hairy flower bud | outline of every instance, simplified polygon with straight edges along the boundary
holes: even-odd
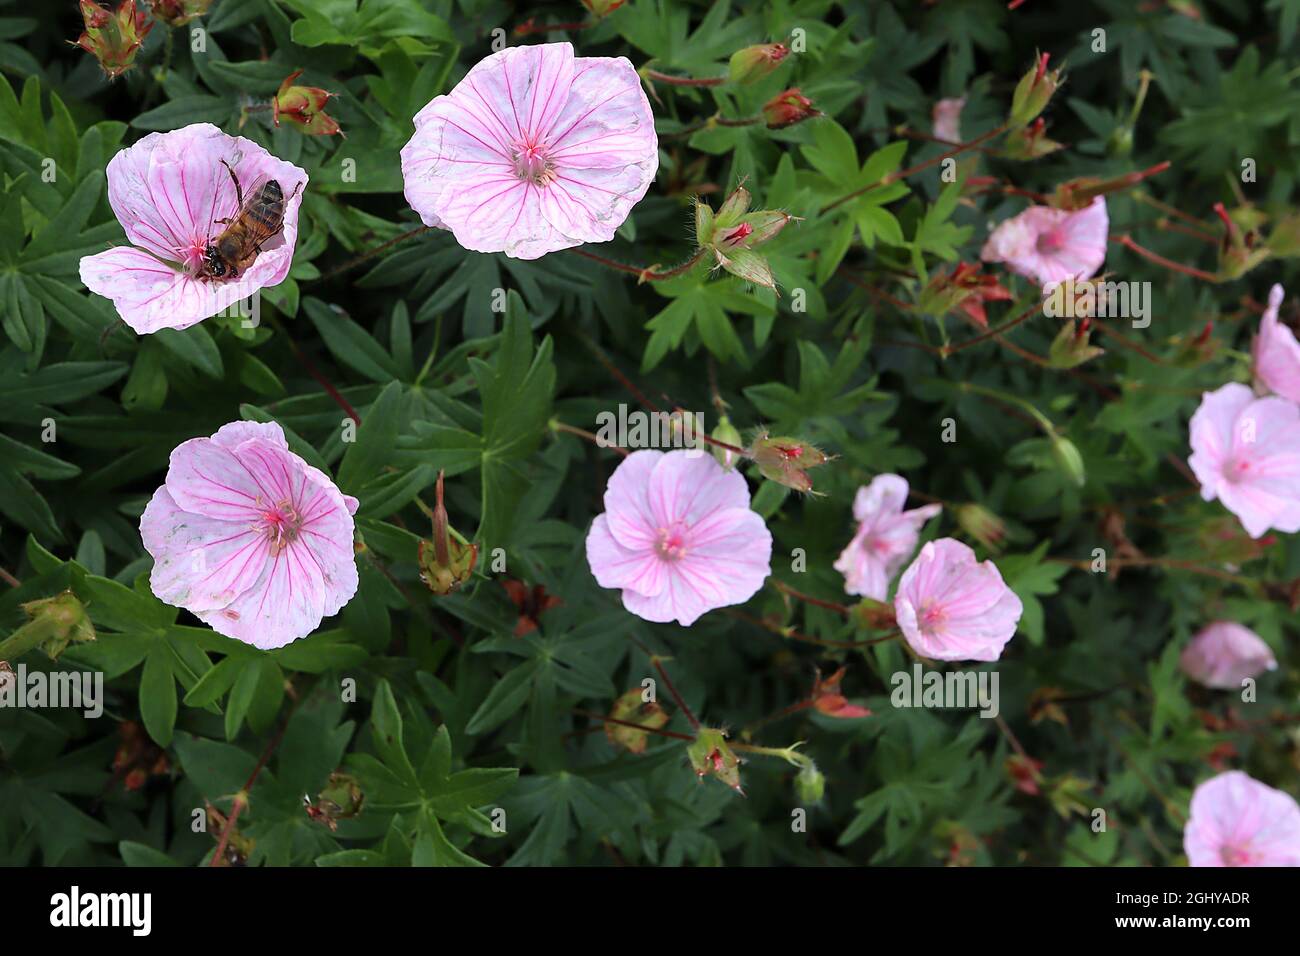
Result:
[[[197,18],[206,14],[211,6],[213,0],[148,0],[155,18],[171,26],[182,26]]]
[[[823,798],[825,790],[825,776],[815,766],[810,764],[802,768],[795,778],[795,784],[796,792],[801,803],[810,805],[819,803]]]
[[[96,634],[85,608],[72,591],[68,590],[52,597],[30,601],[20,605],[31,621],[12,637],[0,646],[0,650],[8,647],[20,634],[26,637],[21,643],[39,647],[52,659],[57,659],[70,644],[95,641]],[[5,650],[16,658],[27,647],[19,647],[16,652]]]
[[[701,780],[707,775],[715,777],[739,793],[744,794],[740,784],[739,771],[740,760],[726,742],[726,734],[724,730],[699,727],[695,740],[687,749],[687,754],[696,773]]]
[[[1060,70],[1048,71],[1049,54],[1041,53],[1033,66],[1020,80],[1014,92],[1008,124],[1015,128],[1027,126],[1042,113],[1061,84]]]
[[[294,81],[305,71],[299,70],[285,78],[272,102],[273,122],[278,127],[282,118],[309,135],[331,135],[341,132],[337,122],[324,112],[324,105],[333,94],[320,88],[295,85]]]
[[[85,29],[75,44],[94,56],[110,79],[115,78],[133,66],[135,56],[154,23],[145,10],[137,8],[136,0],[121,0],[116,10],[111,12],[91,0],[79,0]]]
[[[774,96],[763,106],[762,113],[766,126],[770,129],[782,129],[813,117],[822,115],[813,105],[811,100],[802,94],[798,88],[790,88]]]
[[[432,520],[432,540],[420,540],[418,551],[418,561],[421,579],[435,595],[444,596],[454,592],[469,579],[476,564],[478,549],[477,544],[467,543],[451,530],[444,502],[444,475],[440,469],[437,480],[435,493],[436,499]]]
[[[732,83],[751,84],[769,75],[778,68],[791,51],[784,43],[768,43],[743,48],[732,55],[729,62],[729,76]]]
[[[1081,487],[1085,484],[1086,476],[1085,468],[1081,454],[1073,442],[1063,436],[1053,434],[1050,439],[1051,452],[1054,460],[1061,472],[1076,486]]]
[[[1100,355],[1104,354],[1104,350],[1090,344],[1091,323],[1089,318],[1084,318],[1076,329],[1074,320],[1070,319],[1064,324],[1049,348],[1048,362],[1051,367],[1061,369],[1073,368]]]
[[[808,493],[812,492],[813,484],[807,470],[824,464],[833,459],[814,446],[799,439],[786,437],[770,437],[764,433],[757,438],[750,449],[750,454],[764,477],[797,491]]]
[[[1003,520],[993,512],[978,503],[969,502],[957,505],[952,509],[955,519],[962,530],[989,551],[995,553],[1000,551],[1006,536],[1006,526]]]
[[[697,200],[695,210],[696,239],[699,246],[712,252],[715,266],[754,284],[775,289],[775,281],[766,259],[752,250],[773,238],[794,218],[781,210],[760,210],[748,212],[752,197],[744,185],[736,187],[715,214],[705,203]]]

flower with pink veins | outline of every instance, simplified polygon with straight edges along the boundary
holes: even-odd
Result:
[[[1220,500],[1239,520],[1251,538],[1261,538],[1270,528],[1289,533],[1300,531],[1300,407],[1285,399],[1272,396],[1257,399],[1246,385],[1229,382],[1213,392],[1205,393],[1189,425],[1189,437],[1192,450],[1188,463],[1200,483],[1203,500]]]
[[[1023,610],[1021,600],[1008,588],[992,561],[977,562],[973,549],[955,539],[945,538],[926,543],[900,580],[894,600],[896,619],[910,647],[923,657],[940,660],[995,661],[1014,634]]]
[[[188,440],[173,450],[164,484],[157,490],[141,518],[142,543],[155,561],[149,582],[156,597],[190,611],[221,634],[264,649],[278,648],[309,634],[327,617],[337,613],[354,595],[359,581],[353,547],[356,499],[340,493],[329,477],[290,451],[280,425],[240,422],[225,425],[211,437]]]
[[[1240,689],[1245,679],[1254,678],[1266,671],[1276,669],[1277,663],[1271,649],[1255,632],[1235,622],[1217,620],[1197,633],[1183,650],[1180,659],[1180,667],[1190,678],[1207,687],[1218,689]]]
[[[437,96],[414,117],[415,133],[400,153],[406,198],[426,225],[450,230],[459,244],[470,250],[528,259],[586,243],[609,241],[650,186],[659,165],[653,115],[636,71],[626,58],[574,57],[572,44],[562,42],[506,48],[479,61],[450,93]]]
[[[278,285],[288,274],[297,237],[299,208],[308,177],[303,169],[278,159],[249,139],[231,136],[204,122],[166,133],[151,133],[132,146],[117,153],[107,166],[109,203],[132,245],[115,247],[80,260],[80,277],[89,290],[112,300],[120,316],[136,333],[147,334],[165,328],[184,329],[221,312],[264,288]],[[198,276],[208,246],[240,212],[235,183],[223,160],[236,174],[246,202],[260,183],[274,179],[284,196],[283,231],[267,240],[253,262],[237,277],[218,279]]]
[[[1279,321],[1279,311],[1284,295],[1283,287],[1276,283],[1270,290],[1268,307],[1263,316],[1252,350],[1255,380],[1258,387],[1300,404],[1300,345],[1294,333]]]
[[[1108,216],[1104,196],[1096,196],[1091,204],[1079,210],[1068,210],[1034,204],[1016,216],[1002,222],[993,230],[980,254],[984,261],[1004,263],[1009,270],[1044,285],[1089,278],[1096,274],[1104,263],[1108,238]]]
[[[761,517],[751,509],[747,483],[738,471],[725,471],[712,456],[686,449],[666,453],[642,449],[627,456],[610,477],[604,496],[605,512],[595,518],[586,541],[587,558],[594,577],[602,587],[621,589],[624,606],[632,613],[651,622],[675,621],[687,627],[709,610],[746,602],[760,589],[770,572],[772,538]]]
[[[853,505],[854,518],[859,524],[855,535],[834,564],[834,568],[844,575],[846,593],[882,601],[886,599],[890,580],[915,549],[924,523],[942,511],[940,505],[932,504],[908,511],[903,510],[908,492],[908,481],[894,473],[875,476],[870,485],[858,488]]]
[[[1228,771],[1207,780],[1196,788],[1191,799],[1189,816],[1184,829],[1184,849],[1191,867],[1300,866],[1300,806],[1289,794],[1268,786],[1239,771]]]

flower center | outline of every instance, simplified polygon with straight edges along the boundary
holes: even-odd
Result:
[[[657,540],[655,546],[656,551],[664,560],[677,561],[684,557],[687,553],[685,528],[679,521],[669,527],[657,529]]]
[[[521,179],[543,187],[555,181],[556,177],[553,164],[548,158],[545,144],[525,141],[515,144],[514,162],[517,176]]]
[[[1238,459],[1230,461],[1226,469],[1226,476],[1230,482],[1237,482],[1246,479],[1249,475],[1251,465],[1248,460]]]
[[[291,502],[286,500],[271,508],[264,510],[261,515],[261,530],[270,545],[272,554],[279,554],[287,547],[297,540],[302,526],[302,518]]]
[[[1231,845],[1225,845],[1220,850],[1221,860],[1225,866],[1234,867],[1239,867],[1248,865],[1250,860],[1250,855],[1247,850]]]
[[[932,600],[921,604],[918,622],[922,630],[933,631],[940,627],[946,619],[946,614],[942,606]]]
[[[1063,236],[1056,230],[1051,230],[1040,235],[1037,239],[1036,246],[1038,252],[1044,254],[1051,254],[1060,250],[1065,245]]]

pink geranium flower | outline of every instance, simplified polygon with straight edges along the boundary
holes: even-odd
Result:
[[[770,573],[772,538],[761,517],[751,509],[748,486],[738,471],[725,471],[711,455],[685,450],[667,452],[643,450],[629,454],[610,477],[604,496],[605,512],[595,518],[585,543],[591,572],[602,587],[622,589],[622,600],[628,611],[646,620],[690,625],[708,610],[745,602],[753,596]]]
[[[1031,206],[1016,216],[999,224],[990,235],[981,253],[983,261],[1004,263],[1008,269],[1044,285],[1063,282],[1069,279],[1083,280],[1094,276],[1104,263],[1108,236],[1108,215],[1104,197],[1098,196],[1087,207],[1073,211],[1038,205]]]
[[[1192,679],[1208,687],[1218,689],[1241,689],[1242,681],[1278,667],[1270,647],[1253,631],[1235,622],[1219,621],[1209,625],[1196,634],[1182,652],[1180,659],[1181,668]]]
[[[1007,587],[992,561],[977,562],[973,549],[955,539],[945,538],[928,542],[902,576],[894,600],[896,619],[909,645],[921,656],[939,660],[997,661],[1004,647],[1014,634],[1024,608],[1019,598]]]
[[[626,58],[575,58],[569,42],[504,48],[480,61],[449,94],[437,96],[415,116],[415,133],[400,153],[406,198],[426,225],[450,230],[464,248],[528,259],[585,243],[609,241],[654,180],[658,165],[657,141],[652,112],[635,69]]]
[[[1218,498],[1240,521],[1251,538],[1258,538],[1271,528],[1285,532],[1300,532],[1300,407],[1285,399],[1274,397],[1256,398],[1245,384],[1231,383],[1205,394],[1190,423],[1190,444],[1193,450],[1188,463],[1200,483],[1203,498],[1208,502]]]
[[[833,566],[845,576],[845,589],[848,594],[867,597],[879,601],[885,600],[890,580],[916,548],[921,528],[931,518],[940,512],[942,506],[933,504],[908,511],[903,510],[908,492],[908,482],[897,474],[883,474],[875,477],[869,485],[858,489],[853,505],[854,517],[859,523],[858,530]]]
[[[1229,771],[1212,778],[1197,786],[1190,803],[1190,813],[1184,831],[1184,847],[1190,867],[1300,866],[1300,805],[1288,794],[1257,781],[1241,771]]]
[[[1252,350],[1255,378],[1257,386],[1295,402],[1300,402],[1300,343],[1293,332],[1279,321],[1279,311],[1284,295],[1283,286],[1275,284],[1270,291],[1268,307],[1263,316]]]
[[[173,450],[165,482],[157,491],[140,519],[144,548],[155,558],[150,587],[163,602],[188,609],[220,633],[260,648],[277,648],[310,634],[324,618],[338,612],[354,595],[358,583],[353,544],[353,517],[358,501],[341,493],[328,477],[288,449],[283,430],[276,424],[238,422],[225,425],[213,437],[188,440]]]
[[[81,259],[80,279],[93,292],[111,299],[123,320],[138,333],[152,333],[164,328],[185,329],[268,287],[281,283],[289,272],[298,230],[298,213],[308,176],[303,169],[278,159],[248,139],[230,136],[206,122],[167,133],[152,133],[114,156],[107,168],[109,202],[130,243]],[[220,279],[199,276],[209,243],[228,227],[223,221],[239,215],[235,183],[223,161],[235,172],[246,202],[266,180],[277,182],[284,200],[283,231],[266,241],[252,263],[236,277]]]
[[[932,130],[935,137],[946,142],[957,143],[961,142],[960,123],[960,117],[968,99],[964,96],[959,98],[946,98],[938,100],[932,108]]]

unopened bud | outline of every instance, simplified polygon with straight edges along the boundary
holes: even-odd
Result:
[[[1081,487],[1086,483],[1086,473],[1082,457],[1079,451],[1072,441],[1060,435],[1054,434],[1049,438],[1053,458],[1061,472],[1076,486]]]
[[[1024,127],[1036,119],[1049,103],[1061,83],[1060,70],[1048,71],[1047,66],[1049,54],[1041,53],[1036,61],[1034,66],[1022,77],[1014,91],[1009,123],[1014,128]]]
[[[782,129],[822,114],[814,108],[811,100],[802,94],[798,88],[790,88],[771,98],[764,106],[762,112],[766,126],[770,129]]]
[[[1006,526],[1004,521],[992,511],[977,503],[969,502],[956,505],[952,512],[960,528],[973,539],[985,547],[988,551],[996,553],[1000,551],[1006,536]]]
[[[743,440],[740,433],[734,426],[726,415],[722,415],[711,436],[714,440],[741,449]],[[742,457],[740,452],[714,445],[710,445],[711,452],[724,469],[731,470]]]
[[[1100,355],[1104,354],[1104,350],[1089,344],[1090,330],[1090,319],[1084,318],[1076,331],[1075,323],[1072,318],[1064,324],[1049,348],[1048,363],[1050,367],[1061,369],[1073,368]]]
[[[758,81],[775,71],[789,54],[789,49],[784,43],[769,43],[751,46],[740,50],[733,54],[729,62],[729,75],[732,82],[743,84],[750,84]]]
[[[796,438],[782,437],[770,437],[765,434],[758,437],[750,450],[750,454],[764,477],[797,491],[808,493],[812,492],[813,484],[807,470],[824,464],[833,459],[812,445]]]
[[[626,0],[581,0],[582,4],[592,15],[598,19],[603,18],[625,4]]]
[[[136,0],[121,0],[115,11],[110,11],[91,0],[80,0],[80,8],[83,18],[85,29],[75,44],[94,56],[110,79],[115,78],[133,66],[135,55],[155,23],[145,10],[137,7]]]
[[[795,779],[795,787],[801,804],[811,805],[819,803],[823,798],[825,790],[825,776],[813,765],[807,765],[800,770]]]
[[[150,6],[155,17],[169,26],[182,26],[207,13],[214,0],[149,0]]]
[[[444,596],[452,593],[469,579],[476,564],[478,549],[477,545],[465,542],[451,531],[444,502],[444,473],[440,470],[437,478],[435,494],[436,500],[432,518],[432,540],[421,539],[418,550],[418,561],[421,579],[435,595]]]
[[[697,775],[701,780],[706,776],[713,776],[739,793],[744,794],[740,784],[739,771],[740,760],[727,743],[725,731],[701,727],[697,731],[697,736],[687,750],[688,756]]]
[[[15,635],[23,633],[29,637],[21,643],[41,648],[51,659],[57,659],[70,644],[89,642],[96,640],[95,631],[84,606],[70,590],[48,598],[31,601],[20,605],[31,621]]]
[[[285,78],[272,102],[273,122],[278,127],[282,118],[308,135],[332,135],[340,132],[340,128],[335,120],[324,112],[324,105],[333,94],[321,88],[295,85],[294,81],[304,72],[299,70]]]

